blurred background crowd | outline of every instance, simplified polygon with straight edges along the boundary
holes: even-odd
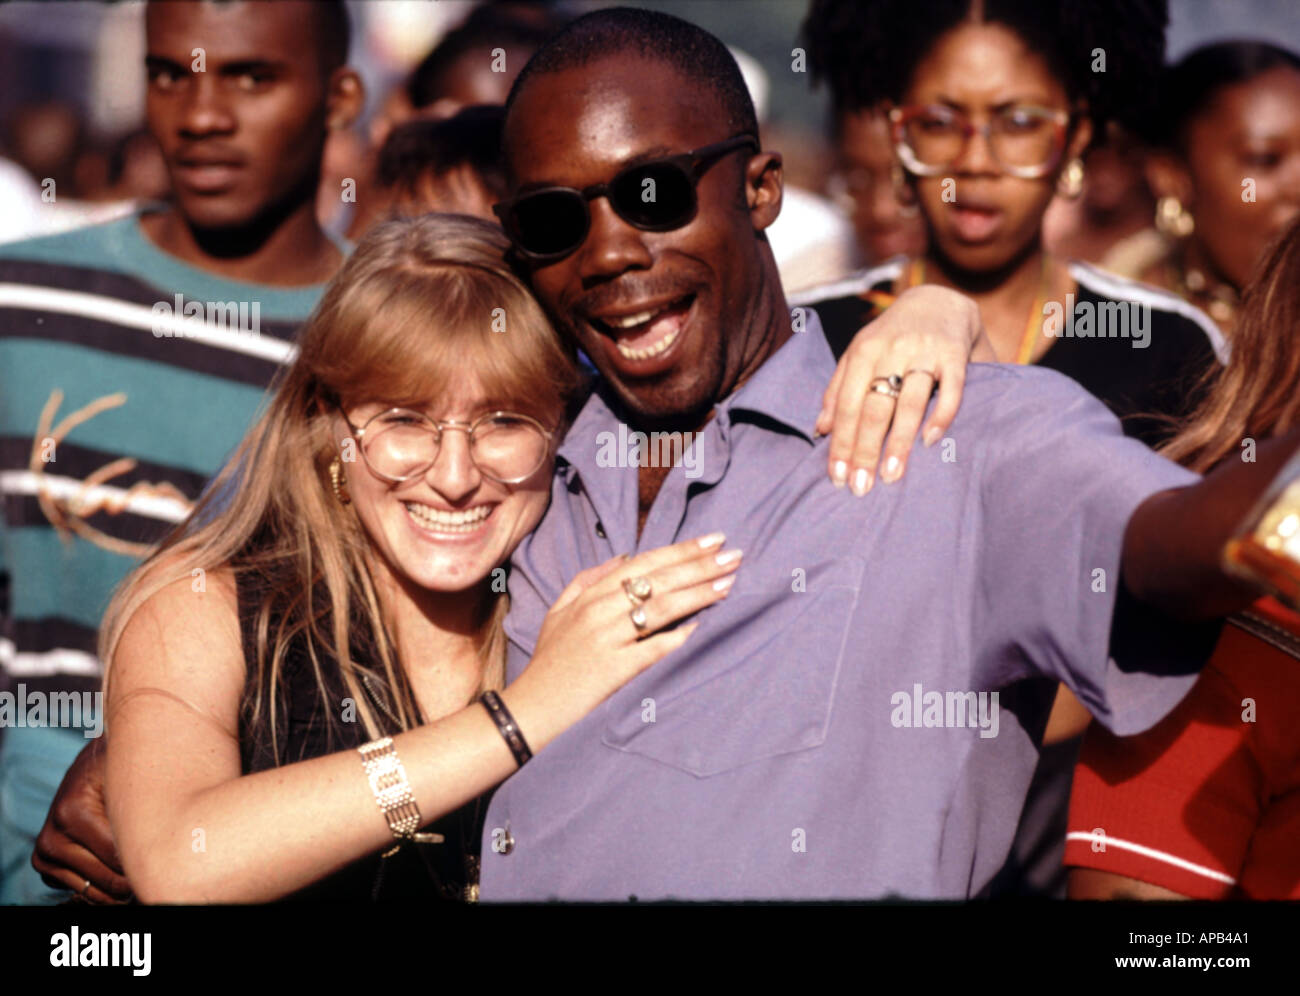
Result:
[[[1300,207],[1300,186],[1293,173],[1300,145],[1300,110],[1283,68],[1299,65],[1300,21],[1291,5],[1267,0],[1173,0],[1167,37],[1169,87],[1145,126],[1110,125],[1105,140],[1087,151],[1082,197],[1056,199],[1043,222],[1047,249],[1177,291],[1228,328],[1237,295],[1258,253]],[[366,83],[366,113],[356,125],[330,134],[321,181],[318,214],[328,231],[355,239],[390,208],[452,209],[489,216],[503,183],[495,163],[500,118],[495,112],[522,64],[548,34],[573,16],[609,4],[593,0],[485,3],[480,0],[371,0],[347,4],[355,27],[350,60]],[[17,3],[0,8],[0,154],[0,243],[124,216],[143,201],[166,199],[169,184],[161,154],[144,125],[143,4]],[[787,289],[798,291],[900,253],[917,254],[924,238],[922,223],[891,181],[892,149],[886,119],[874,111],[836,110],[831,87],[813,85],[799,29],[808,9],[802,0],[652,0],[639,5],[692,19],[727,42],[742,67],[756,104],[766,146],[784,154],[787,203],[771,236]],[[1236,196],[1236,184],[1215,185],[1216,170],[1240,173],[1244,164],[1274,207],[1259,212]],[[1248,150],[1222,138],[1249,125],[1257,132]],[[493,70],[491,52],[504,47],[504,72]],[[346,178],[356,181],[356,199],[339,193]]]

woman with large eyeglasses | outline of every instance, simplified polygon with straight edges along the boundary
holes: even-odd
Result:
[[[156,902],[252,902],[276,899],[475,899],[485,794],[632,677],[687,641],[696,624],[673,626],[726,596],[742,557],[719,533],[609,562],[577,576],[552,607],[528,669],[504,689],[505,565],[518,543],[538,525],[548,502],[557,445],[581,390],[578,368],[530,293],[506,263],[507,238],[495,225],[465,216],[429,215],[376,225],[355,248],[300,334],[298,356],[278,381],[266,412],[192,514],[126,582],[109,607],[101,631],[108,733],[106,791],[111,829],[83,847],[104,863],[110,836],[138,898]],[[492,846],[508,853],[516,843],[510,825],[491,829]],[[83,860],[60,879],[91,881]]]
[[[1155,91],[1163,55],[1164,1],[1041,4],[1032,0],[924,0],[884,0],[865,5],[846,0],[815,0],[805,27],[814,71],[829,81],[838,112],[886,106],[898,165],[898,195],[917,206],[927,229],[928,248],[922,257],[895,259],[803,297],[813,303],[850,295],[862,302],[853,317],[868,320],[907,287],[930,282],[954,288],[975,299],[998,361],[1045,365],[1075,379],[1121,416],[1127,432],[1153,445],[1171,433],[1166,420],[1139,416],[1187,414],[1192,408],[1189,384],[1223,350],[1221,333],[1207,316],[1177,297],[1047,253],[1042,242],[1042,217],[1055,196],[1077,197],[1084,181],[1084,153],[1111,118],[1127,121],[1142,113],[1142,101]]]
[[[955,288],[975,300],[998,361],[1044,365],[1075,379],[1120,416],[1126,432],[1154,446],[1170,434],[1172,418],[1187,415],[1195,405],[1197,377],[1223,352],[1222,334],[1208,317],[1175,295],[1106,274],[1087,264],[1052,257],[1043,247],[1043,216],[1054,197],[1078,197],[1084,178],[1083,154],[1110,119],[1131,120],[1155,88],[1164,55],[1165,0],[1042,3],[1038,0],[814,0],[805,27],[814,74],[829,81],[839,114],[886,105],[897,161],[898,195],[918,207],[929,238],[924,256],[895,259],[795,300],[814,305],[844,341],[907,288],[927,282]],[[1088,715],[1063,689],[1044,742],[1060,742],[1057,783],[1032,789],[1028,807],[1043,807],[1033,820],[1051,823],[1046,833],[1024,836],[1003,884],[1012,891],[1064,893],[1060,854],[1073,749]],[[902,393],[928,390],[921,378],[909,378]],[[830,459],[866,460],[834,448]]]
[[[686,641],[694,626],[669,627],[724,596],[741,557],[716,534],[610,563],[577,578],[554,605],[527,673],[503,690],[505,585],[503,565],[546,508],[555,449],[580,375],[535,300],[504,262],[505,238],[494,225],[468,217],[431,215],[377,225],[350,256],[300,335],[298,357],[278,381],[267,411],[198,509],[118,591],[101,628],[109,729],[106,796],[113,836],[135,894],[144,901],[183,902],[307,899],[474,898],[484,794],[628,679]],[[508,826],[493,843],[513,847]]]

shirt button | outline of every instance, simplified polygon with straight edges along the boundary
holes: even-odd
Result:
[[[595,531],[598,537],[604,539],[608,537],[602,523],[598,520],[595,527]]]

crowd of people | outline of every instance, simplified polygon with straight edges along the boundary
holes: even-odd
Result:
[[[438,902],[643,899],[1300,898],[1299,616],[1284,584],[1246,580],[1223,552],[1295,470],[1300,436],[1300,192],[1300,56],[1265,41],[1220,41],[1166,62],[1167,0],[811,0],[796,45],[833,104],[824,190],[790,188],[734,53],[698,25],[643,8],[485,3],[442,39],[359,132],[366,95],[343,2],[148,4],[146,126],[121,144],[94,198],[128,199],[106,222],[0,245],[0,694],[102,696],[104,737],[72,724],[0,723],[0,903],[422,899]],[[39,181],[91,185],[69,150],[43,164],[31,116],[10,126],[5,152]]]

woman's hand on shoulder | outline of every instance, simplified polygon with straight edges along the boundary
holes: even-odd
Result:
[[[967,362],[995,359],[975,303],[960,292],[927,283],[904,291],[882,315],[860,330],[840,360],[824,398],[817,424],[818,434],[830,433],[828,472],[836,486],[849,485],[854,494],[865,495],[874,484],[878,465],[883,467],[879,476],[886,482],[898,481],[906,470],[907,457],[919,432],[927,447],[942,438],[957,414],[964,386]],[[872,388],[872,383],[895,375],[903,380],[897,399]],[[937,389],[938,397],[928,419],[924,416],[932,393]]]

